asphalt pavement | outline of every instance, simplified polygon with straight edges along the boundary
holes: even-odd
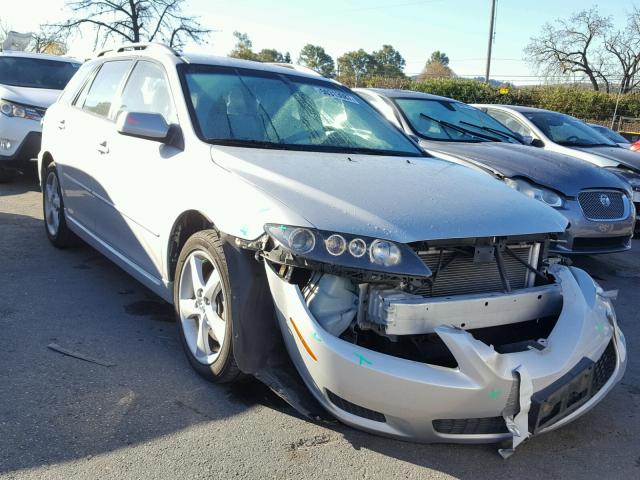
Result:
[[[640,357],[637,353],[640,337],[640,239],[629,253],[584,258],[578,261],[608,289],[620,289],[616,312],[629,344],[629,364],[625,378],[600,405],[574,423],[521,445],[513,457],[503,461],[494,445],[421,445],[372,436],[335,423],[316,424],[302,417],[257,381],[235,386],[213,385],[202,380],[189,366],[180,345],[172,308],[88,246],[61,251],[48,244],[42,222],[41,195],[36,184],[25,179],[0,186],[0,479],[258,478],[333,479],[349,478],[492,479],[500,478],[591,479],[640,479]],[[47,348],[52,343],[101,363],[91,363]]]

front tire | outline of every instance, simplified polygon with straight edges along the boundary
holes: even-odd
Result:
[[[45,171],[43,190],[43,210],[45,231],[50,242],[56,247],[62,249],[72,246],[76,244],[76,237],[67,226],[64,211],[64,203],[58,175],[55,164],[51,163]]]
[[[237,380],[242,376],[233,355],[231,298],[229,274],[221,240],[216,230],[205,230],[195,234],[188,239],[179,255],[174,284],[174,303],[184,350],[191,365],[198,373],[207,379],[218,383],[229,383]]]

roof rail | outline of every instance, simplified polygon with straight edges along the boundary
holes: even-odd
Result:
[[[172,55],[180,57],[180,55],[177,51],[170,47],[161,43],[155,42],[147,42],[145,43],[132,43],[124,44],[119,47],[110,49],[106,49],[99,52],[96,56],[101,57],[111,52],[116,53],[121,53],[127,51],[136,51],[141,50],[152,49],[150,48],[161,50]]]
[[[267,62],[268,64],[281,67],[287,68],[301,72],[325,78],[320,73],[308,67],[300,65],[288,63],[278,62]]]

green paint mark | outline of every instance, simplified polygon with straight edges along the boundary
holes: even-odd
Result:
[[[363,364],[372,365],[373,363],[374,362],[370,361],[367,359],[362,355],[356,352],[354,352],[354,355],[359,358],[359,365],[362,366]]]
[[[313,336],[311,337],[317,341],[317,342],[321,343],[322,341],[321,339],[316,332],[313,332],[311,336]]]
[[[603,334],[604,334],[604,325],[603,323],[599,323],[596,325],[596,329],[598,333]]]
[[[259,210],[260,211],[258,212],[262,214],[267,212],[270,211],[270,208],[266,207],[267,208],[263,208]]]
[[[280,230],[284,232],[285,230],[286,232],[287,228],[285,225],[281,225],[279,228]]]
[[[247,227],[243,227],[239,230],[240,232],[243,236],[247,236],[248,232],[248,228]]]
[[[497,399],[502,394],[501,390],[496,389],[492,389],[488,394],[488,397],[491,399]]]

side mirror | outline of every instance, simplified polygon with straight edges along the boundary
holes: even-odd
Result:
[[[530,143],[531,146],[539,148],[543,148],[545,145],[543,141],[537,138],[533,138]]]
[[[117,130],[120,134],[144,139],[164,143],[168,140],[170,132],[170,127],[162,115],[154,113],[130,112],[124,111],[118,116],[116,124]]]

